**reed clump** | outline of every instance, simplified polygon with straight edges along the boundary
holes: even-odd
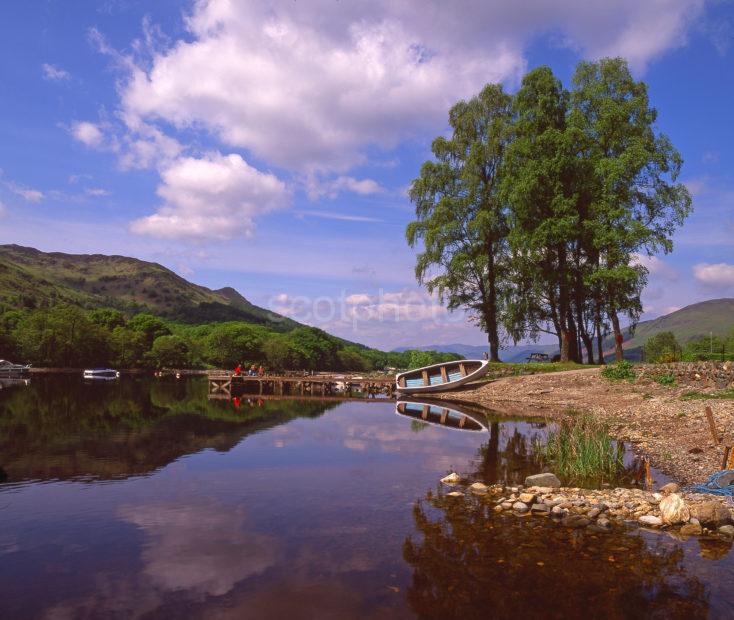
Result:
[[[623,448],[621,444],[616,444],[610,435],[608,425],[590,414],[575,414],[563,420],[557,430],[549,432],[546,443],[537,446],[538,455],[547,463],[553,466],[554,470],[563,477],[574,480],[585,479],[613,479],[619,476],[624,470]]]

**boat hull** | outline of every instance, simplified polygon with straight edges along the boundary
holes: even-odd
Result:
[[[484,432],[488,431],[486,416],[463,409],[453,403],[449,406],[439,400],[398,400],[396,404],[396,415],[439,427],[465,432]]]
[[[119,371],[112,369],[97,369],[93,370],[85,370],[82,377],[86,380],[93,380],[108,381],[118,379],[120,375]]]
[[[479,379],[489,371],[489,362],[485,360],[462,360],[457,362],[440,363],[397,374],[396,379],[396,388],[398,392],[405,394],[423,394],[443,392],[452,390],[472,381]],[[461,376],[456,376],[455,369],[465,367],[467,371]],[[439,376],[445,379],[440,382],[432,382]],[[418,378],[423,378],[423,384],[418,384]]]

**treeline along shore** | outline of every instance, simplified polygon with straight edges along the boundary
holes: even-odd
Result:
[[[409,368],[461,358],[455,354],[420,351],[385,352],[349,342],[312,327],[300,326],[284,332],[275,331],[267,326],[237,321],[197,324],[193,325],[166,319],[145,312],[128,315],[119,310],[108,308],[86,310],[67,303],[38,308],[5,308],[0,314],[0,358],[18,360],[45,368],[73,368],[111,365],[117,368],[131,369],[175,368],[180,369],[233,368],[239,364],[262,364],[270,371],[301,370],[367,371],[388,368]]]

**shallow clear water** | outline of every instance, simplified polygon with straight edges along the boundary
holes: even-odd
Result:
[[[41,377],[27,385],[0,390],[0,509],[0,618],[74,618],[183,617],[229,618],[558,617],[732,617],[734,564],[729,544],[718,540],[677,542],[664,534],[635,531],[605,535],[563,530],[546,520],[494,515],[482,498],[449,498],[436,482],[451,469],[488,482],[522,479],[531,470],[531,439],[544,436],[543,424],[531,420],[487,419],[487,430],[474,432],[444,428],[397,415],[392,402],[241,401],[238,409],[231,401],[208,401],[206,381],[130,379],[90,386],[75,378]]]

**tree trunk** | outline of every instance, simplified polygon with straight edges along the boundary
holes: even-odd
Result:
[[[499,355],[499,337],[498,332],[497,309],[496,272],[494,261],[493,243],[488,244],[488,261],[487,265],[488,283],[487,310],[485,313],[485,322],[487,326],[488,338],[490,349],[490,361],[495,362],[500,362]]]
[[[601,302],[596,298],[594,305],[594,329],[596,336],[597,343],[598,361],[599,365],[604,365],[605,363],[603,347],[602,322],[601,313]]]
[[[576,324],[571,311],[569,310],[567,322],[569,333],[569,360],[577,363],[581,363],[581,352],[579,346],[578,333]]]
[[[576,337],[572,334],[568,324],[568,320],[570,313],[570,304],[568,287],[566,281],[567,255],[565,246],[561,244],[557,248],[558,263],[557,266],[557,274],[559,289],[559,315],[561,331],[561,340],[562,344],[560,358],[560,362],[567,362],[571,360],[572,350],[572,344],[571,339]]]
[[[582,339],[587,352],[587,363],[591,365],[595,364],[593,346],[593,341],[590,335],[584,329],[581,334]]]
[[[624,340],[620,327],[618,317],[615,310],[611,310],[609,314],[612,322],[613,329],[615,340],[615,351],[616,361],[620,363],[624,358],[623,348],[622,344]]]

